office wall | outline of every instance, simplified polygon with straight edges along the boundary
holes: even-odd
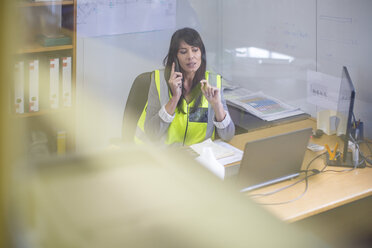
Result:
[[[366,122],[365,132],[368,137],[372,137],[372,111],[370,107],[372,100],[372,70],[370,70],[372,51],[372,30],[370,25],[372,21],[372,1],[366,0],[244,0],[224,0],[222,10],[222,59],[223,75],[235,83],[254,91],[261,90],[268,94],[300,107],[315,117],[318,108],[306,101],[307,70],[311,70],[320,72],[337,77],[341,76],[342,65],[347,65],[356,88],[355,116]]]
[[[111,142],[120,138],[124,108],[130,88],[136,76],[143,72],[163,67],[162,62],[168,50],[171,36],[175,30],[186,26],[194,28],[200,32],[206,46],[209,68],[214,70],[217,66],[217,53],[219,46],[218,21],[218,1],[213,0],[203,1],[191,0],[177,0],[177,8],[176,27],[172,29],[148,32],[96,37],[80,37],[78,32],[77,49],[77,134],[77,149],[81,150],[107,147]]]

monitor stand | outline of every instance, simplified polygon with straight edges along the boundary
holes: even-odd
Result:
[[[348,167],[355,167],[354,161],[352,159],[352,152],[347,152],[347,158],[344,162],[340,155],[340,152],[337,152],[336,155],[337,159],[335,160],[331,160],[329,159],[329,155],[330,154],[326,153],[326,164],[329,166]],[[362,168],[366,167],[365,161],[364,161],[356,166],[358,167],[356,168]]]

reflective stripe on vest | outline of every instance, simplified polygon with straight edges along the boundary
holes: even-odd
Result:
[[[169,126],[167,133],[167,137],[165,141],[166,144],[178,143],[182,143],[186,145],[189,145],[201,142],[205,140],[208,120],[208,102],[206,98],[202,94],[201,102],[198,108],[194,113],[190,113],[191,108],[195,105],[195,99],[188,104],[185,99],[182,99],[183,103],[183,113],[176,108],[175,113],[175,118]],[[148,141],[144,132],[144,124],[146,115],[146,111],[147,103],[137,124],[137,128],[135,138],[135,143],[142,143]],[[159,99],[161,103],[160,92],[160,83],[159,70],[155,70],[155,82],[159,96]],[[221,89],[221,76],[217,74],[216,81],[216,85],[218,89]],[[209,73],[210,72],[206,71],[205,78],[209,83]],[[214,132],[213,130],[212,139],[214,139]],[[171,97],[170,90],[169,92],[169,97]]]

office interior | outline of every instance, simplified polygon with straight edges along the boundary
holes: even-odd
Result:
[[[171,35],[179,28],[192,27],[200,33],[207,50],[207,69],[220,74],[228,84],[254,92],[262,92],[301,109],[316,121],[317,113],[327,108],[309,100],[309,75],[313,73],[341,81],[342,66],[346,66],[354,83],[356,94],[354,109],[355,119],[364,122],[364,139],[372,139],[371,78],[372,32],[370,28],[372,5],[370,0],[249,0],[212,0],[122,1],[74,0],[55,8],[61,1],[49,2],[44,6],[23,6],[20,1],[9,1],[0,2],[1,34],[1,146],[1,236],[2,247],[99,247],[106,242],[112,247],[133,246],[222,246],[245,246],[246,242],[253,246],[298,245],[313,247],[367,247],[372,244],[370,213],[372,202],[370,195],[349,203],[292,223],[288,223],[274,216],[248,197],[237,192],[200,168],[186,169],[174,162],[180,159],[171,152],[152,147],[141,148],[121,144],[124,110],[133,81],[140,74],[164,67],[162,62],[168,50]],[[62,58],[71,57],[72,91],[72,105],[62,113],[43,114],[42,108],[49,100],[40,101],[40,114],[23,117],[16,114],[12,106],[14,65],[20,59],[45,58],[59,57],[62,66]],[[17,52],[26,42],[33,29],[54,31],[53,25],[68,27],[72,46],[62,50],[21,53]],[[45,206],[58,206],[53,200],[62,202],[64,198],[49,193],[51,198],[36,198],[30,209],[23,188],[34,183],[36,178],[52,184],[72,203],[67,211],[75,220],[68,220]],[[151,5],[167,8],[168,12],[154,24],[148,20],[139,25],[123,25],[118,21],[145,20],[151,13]],[[82,170],[76,170],[72,165],[80,166],[90,166],[104,175],[101,188],[85,178]],[[48,181],[48,175],[35,175],[31,168],[44,168],[49,163],[68,169],[52,171],[49,176],[57,181]],[[124,199],[118,200],[118,206],[124,206],[125,211],[116,208],[112,215],[107,215],[110,196],[121,198],[121,191],[114,185],[123,187]],[[17,225],[16,219],[26,218],[33,230],[26,230]],[[193,187],[205,189],[193,196],[188,184],[182,182],[195,179]],[[68,232],[68,228],[87,231],[83,234]],[[121,168],[118,164],[133,163],[132,168]],[[195,164],[194,160],[184,157],[184,164]],[[61,181],[69,172],[74,173],[67,181]],[[158,196],[150,194],[151,182]],[[119,215],[124,221],[111,225]],[[145,186],[136,184],[136,176],[141,183],[150,182]],[[87,214],[74,217],[73,211]],[[65,147],[59,151],[58,142],[62,142]],[[186,206],[178,213],[174,207]],[[43,11],[47,12],[48,19],[42,19]],[[102,214],[102,218],[92,217],[95,213]],[[48,221],[42,224],[44,212]],[[30,29],[25,23],[38,26]],[[144,12],[134,14],[135,8]],[[140,205],[129,205],[130,200]],[[107,173],[101,167],[107,164]],[[179,178],[181,182],[174,182],[174,178]],[[265,237],[265,231],[273,238]],[[26,105],[24,116],[29,111]],[[24,169],[19,177],[19,168]],[[83,195],[73,194],[75,190]],[[115,12],[115,7],[123,13]]]

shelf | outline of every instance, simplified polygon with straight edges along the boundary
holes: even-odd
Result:
[[[73,45],[71,43],[70,45],[54,46],[49,47],[41,46],[41,45],[37,43],[34,43],[32,44],[19,50],[18,49],[17,54],[26,54],[31,53],[46,52],[53,51],[66,50],[73,49]]]
[[[74,3],[74,1],[73,0],[70,0],[66,1],[52,1],[40,2],[24,1],[19,3],[18,6],[21,7],[36,7],[41,6],[58,5],[73,5]]]
[[[26,118],[31,117],[48,115],[52,114],[56,114],[68,112],[73,110],[73,108],[61,108],[59,109],[52,109],[42,110],[35,112],[31,112],[20,114],[15,114],[13,115],[17,118]]]
[[[24,80],[16,82],[18,86],[22,87],[23,82],[24,98],[25,103],[24,108],[25,113],[19,114],[15,113],[15,105],[10,109],[8,117],[12,119],[24,129],[26,136],[30,136],[35,130],[40,131],[46,134],[48,138],[48,148],[52,153],[56,153],[56,144],[53,143],[57,136],[56,130],[66,130],[68,137],[66,141],[66,151],[71,152],[75,150],[75,97],[76,70],[75,66],[76,62],[76,16],[77,0],[49,0],[45,1],[29,0],[13,0],[17,11],[17,31],[20,30],[19,40],[15,43],[16,48],[13,52],[15,62],[19,61],[23,61]],[[60,101],[60,108],[51,110],[48,95],[50,92],[50,77],[48,73],[50,66],[48,59],[52,56],[58,57],[60,66],[58,71],[59,77],[59,89],[63,88],[63,72],[61,62],[63,57],[67,56],[71,57],[71,81],[72,107],[63,107],[62,101]],[[29,66],[27,62],[33,59],[39,59],[39,77],[38,81],[39,93],[39,111],[35,112],[25,112],[29,110],[27,98],[30,96],[30,88],[29,83],[30,75]],[[62,36],[56,36],[56,38],[64,38],[54,40],[45,38],[41,40],[40,34],[50,37],[54,34],[62,34],[72,39],[66,39]],[[14,95],[15,87],[10,87],[11,98],[11,102],[14,102],[15,94]],[[25,137],[25,147],[28,151],[30,144]],[[18,75],[22,78],[22,73]]]

